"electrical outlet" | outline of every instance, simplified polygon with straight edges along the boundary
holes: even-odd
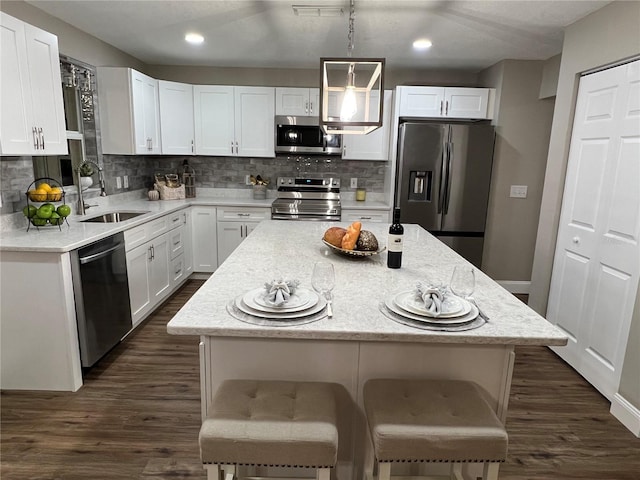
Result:
[[[245,185],[251,185],[250,176],[251,175],[245,175]]]
[[[122,187],[122,181],[121,177],[116,177],[116,187],[117,189],[121,189]]]
[[[510,190],[510,197],[515,198],[525,198],[527,197],[527,193],[528,187],[525,185],[511,185]]]
[[[351,178],[350,181],[350,188],[357,188],[358,180],[357,178]]]
[[[123,185],[125,189],[128,188],[129,188],[129,182],[128,177],[129,176],[125,175],[123,177]]]

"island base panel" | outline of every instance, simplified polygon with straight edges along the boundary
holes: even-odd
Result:
[[[202,336],[200,341],[202,414],[205,418],[214,393],[221,382],[227,379],[254,379],[334,382],[343,385],[350,398],[338,398],[338,425],[340,442],[336,472],[340,480],[364,480],[371,469],[368,437],[362,401],[362,387],[369,378],[445,378],[475,381],[488,392],[491,404],[503,422],[506,417],[514,357],[513,345],[449,344],[404,343],[396,342],[367,342],[320,340],[235,338]],[[446,464],[400,465],[400,473],[408,475],[429,474],[447,474]],[[469,465],[464,469],[474,476],[481,466]],[[269,470],[270,475],[282,473]]]

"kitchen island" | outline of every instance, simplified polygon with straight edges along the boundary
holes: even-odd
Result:
[[[561,332],[481,272],[477,271],[474,298],[490,318],[489,322],[476,329],[458,332],[424,330],[397,323],[381,313],[380,302],[393,293],[414,288],[418,281],[448,285],[454,266],[468,264],[465,260],[417,225],[405,225],[403,267],[395,271],[386,267],[386,253],[363,258],[341,256],[323,244],[323,232],[336,223],[264,221],[254,231],[215,272],[168,324],[169,334],[200,336],[202,415],[206,416],[214,392],[221,381],[230,378],[249,378],[332,381],[343,385],[351,398],[341,406],[340,443],[338,473],[339,478],[361,478],[364,461],[363,445],[366,438],[361,395],[363,383],[373,377],[415,378],[420,377],[465,379],[475,381],[486,389],[499,417],[505,421],[516,345],[564,345],[568,340]],[[260,326],[238,320],[227,311],[228,305],[237,297],[274,279],[298,279],[304,287],[311,288],[312,267],[316,261],[330,261],[336,269],[336,286],[333,292],[333,317],[295,326]],[[375,234],[381,246],[386,246],[386,224],[365,224],[362,228]]]

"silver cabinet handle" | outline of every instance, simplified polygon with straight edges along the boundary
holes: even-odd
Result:
[[[370,220],[373,218],[369,216],[361,216],[360,219],[363,220]]]
[[[305,102],[305,113],[309,113],[309,102],[307,102],[309,101]]]
[[[45,145],[44,138],[43,129],[40,127],[38,131],[41,143],[41,149],[43,150],[45,149]]]
[[[148,248],[148,259],[150,262],[153,258],[152,253],[152,248],[150,245]]]
[[[249,213],[237,213],[237,216],[242,217],[249,217],[252,215]]]
[[[34,142],[33,145],[34,149],[37,150],[39,149],[39,143],[37,139],[37,128],[35,127],[32,128],[33,142]]]
[[[443,115],[444,101],[441,100],[440,105],[440,115]]]
[[[449,103],[447,100],[445,103],[445,115],[448,115],[448,111]]]
[[[236,152],[234,153],[238,154],[239,152],[238,142],[236,140],[235,144]]]
[[[192,140],[191,143],[191,152],[194,153],[194,140]]]
[[[310,114],[313,114],[313,102],[310,102]]]
[[[231,154],[235,153],[234,152],[234,143],[235,142],[231,141]]]

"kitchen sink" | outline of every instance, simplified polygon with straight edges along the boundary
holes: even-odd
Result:
[[[82,220],[80,220],[81,222],[104,223],[114,223],[123,221],[131,219],[150,212],[145,211],[143,212],[119,211],[113,211],[115,212],[110,212],[94,217]]]

